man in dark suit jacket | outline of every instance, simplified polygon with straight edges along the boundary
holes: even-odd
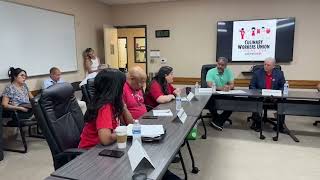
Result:
[[[285,84],[285,80],[283,72],[279,69],[275,68],[275,60],[272,58],[267,58],[264,62],[264,68],[261,68],[253,72],[253,76],[250,83],[249,88],[250,89],[268,89],[279,90],[283,90],[284,84]],[[252,129],[256,130],[256,131],[260,129],[261,127],[260,121],[257,119],[261,117],[260,116],[259,114],[253,113],[253,119],[254,121],[251,127]],[[280,130],[284,130],[281,122],[280,129]],[[280,119],[284,119],[284,117]]]
[[[285,80],[283,72],[279,69],[274,68],[275,66],[275,61],[272,59],[267,59],[264,63],[264,68],[259,69],[254,72],[253,71],[253,76],[250,83],[249,88],[250,89],[265,89],[282,90],[285,83]]]

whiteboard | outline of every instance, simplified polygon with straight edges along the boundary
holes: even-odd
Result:
[[[22,5],[8,2],[0,1],[0,52],[1,56],[0,63],[0,79],[9,79],[7,74],[9,67],[19,67],[27,71],[28,76],[32,76],[49,74],[49,69],[54,66],[60,68],[62,72],[76,71],[77,69],[75,30],[75,20],[74,16],[46,10]]]

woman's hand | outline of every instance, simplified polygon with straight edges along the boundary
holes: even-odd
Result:
[[[175,96],[171,94],[167,96],[170,98],[170,101],[176,98],[175,97]]]
[[[179,88],[177,88],[172,92],[176,95],[180,95],[181,93],[181,89]]]
[[[24,107],[17,107],[17,110],[24,112],[28,112],[28,109]]]

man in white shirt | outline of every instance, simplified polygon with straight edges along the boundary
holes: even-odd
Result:
[[[45,89],[55,84],[59,83],[63,83],[64,81],[60,78],[61,76],[61,71],[56,67],[52,67],[50,70],[50,77],[43,82],[42,89]]]

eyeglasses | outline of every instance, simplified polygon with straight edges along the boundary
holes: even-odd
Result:
[[[20,74],[19,76],[27,78],[28,76],[25,74]]]

